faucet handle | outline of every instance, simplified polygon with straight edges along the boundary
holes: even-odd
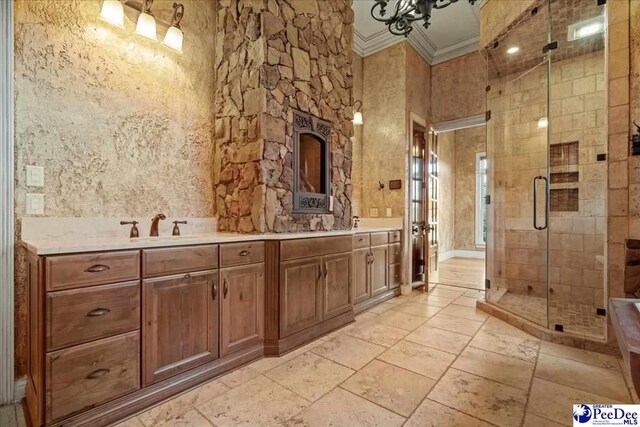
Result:
[[[179,236],[180,234],[180,232],[178,224],[187,224],[187,221],[185,220],[181,221],[173,221],[174,225],[172,233],[173,236]]]
[[[131,238],[135,238],[139,237],[139,231],[137,227],[138,221],[133,220],[135,221],[120,221],[121,226],[122,225],[132,225],[129,237]]]

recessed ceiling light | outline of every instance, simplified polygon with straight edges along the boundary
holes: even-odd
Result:
[[[520,49],[519,47],[515,46],[508,48],[507,51],[508,54],[513,54],[517,53]]]

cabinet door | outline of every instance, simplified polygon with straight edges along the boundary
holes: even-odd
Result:
[[[370,277],[371,289],[371,294],[376,295],[384,292],[389,289],[388,272],[388,246],[371,247],[372,256]]]
[[[324,302],[323,304],[324,310],[323,321],[351,310],[353,306],[352,277],[352,253],[343,253],[339,254],[326,256],[322,258],[324,273]]]
[[[354,299],[355,304],[365,301],[370,298],[371,294],[369,274],[370,270],[369,267],[370,251],[368,247],[365,248],[354,250],[353,255],[353,277]]]
[[[312,326],[322,321],[322,278],[320,257],[281,262],[280,267],[280,338],[285,337]]]
[[[221,315],[221,352],[223,356],[261,341],[264,337],[264,264],[248,265],[221,269],[222,298]]]
[[[154,383],[212,360],[218,357],[218,292],[217,269],[202,272],[169,276],[143,280],[143,385]]]

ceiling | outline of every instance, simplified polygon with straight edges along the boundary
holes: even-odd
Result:
[[[414,22],[413,29],[407,40],[420,54],[431,65],[446,61],[478,50],[480,26],[480,0],[473,7],[465,0],[460,0],[446,8],[433,11],[429,29],[425,29],[420,22]],[[354,41],[354,51],[361,56],[367,56],[406,39],[404,37],[392,35],[387,29],[386,25],[373,19],[370,12],[375,0],[353,0],[355,34]]]

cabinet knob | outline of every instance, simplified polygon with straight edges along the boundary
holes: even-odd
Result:
[[[190,273],[186,273],[184,276],[185,279],[190,279],[192,277]]]
[[[250,252],[246,250],[242,250],[239,254],[241,256],[247,256],[251,253]]]

